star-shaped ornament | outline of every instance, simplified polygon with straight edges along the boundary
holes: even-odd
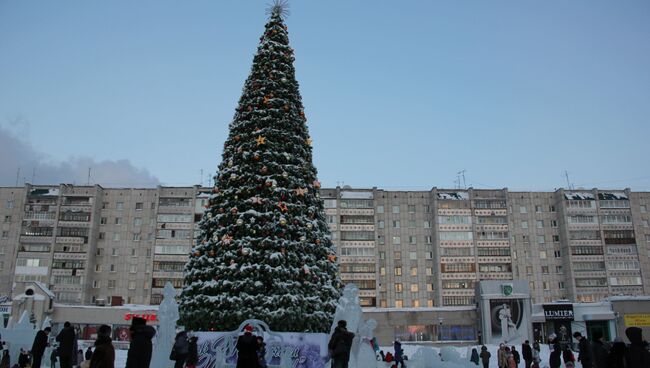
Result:
[[[295,192],[297,196],[303,196],[307,193],[307,189],[303,188],[299,188],[295,189]]]
[[[225,234],[221,239],[224,244],[230,244],[233,238],[232,237],[231,235]]]
[[[308,138],[306,141],[307,145],[311,146],[313,141],[311,138]]]
[[[251,202],[254,204],[261,204],[259,205],[263,204],[263,199],[259,197],[256,196],[251,198]]]
[[[266,143],[266,138],[260,135],[256,138],[257,146],[258,146],[262,145]]]
[[[282,202],[278,202],[280,203],[277,205],[281,211],[282,212],[287,212],[288,210],[288,208],[286,204]]]

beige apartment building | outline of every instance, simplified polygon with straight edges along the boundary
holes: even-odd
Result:
[[[507,190],[457,189],[433,189],[426,191],[389,191],[376,188],[358,189],[336,187],[321,189],[326,215],[339,258],[341,276],[345,283],[353,282],[359,286],[362,305],[369,308],[424,310],[431,308],[477,305],[476,282],[483,280],[528,280],[532,303],[545,303],[560,299],[582,302],[593,302],[612,295],[650,295],[650,234],[649,219],[650,193],[626,190],[558,190],[554,192],[512,192]],[[0,296],[11,296],[16,283],[38,281],[54,292],[57,303],[107,305],[138,304],[159,304],[163,285],[169,280],[177,289],[182,286],[183,268],[198,232],[197,227],[212,188],[176,187],[106,189],[99,186],[32,186],[0,188]]]

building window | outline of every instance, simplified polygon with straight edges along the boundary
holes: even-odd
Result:
[[[556,273],[561,274],[563,273],[563,266],[556,266]]]
[[[403,287],[402,283],[396,283],[395,285],[394,283],[395,292],[401,292],[403,291]]]
[[[642,226],[647,228],[648,226],[649,228],[649,224],[648,220],[642,220]]]
[[[136,282],[134,281],[129,281],[128,284],[128,289],[131,290],[135,290],[136,286]]]
[[[107,217],[101,217],[100,222],[100,224],[107,224]]]
[[[142,218],[140,217],[135,217],[134,220],[134,226],[141,226],[142,224]]]
[[[401,253],[400,251],[396,251],[395,253],[394,251],[394,259],[401,259]]]
[[[102,202],[102,207],[100,208],[104,209],[107,209],[109,204],[108,202]]]
[[[417,252],[409,252],[409,259],[412,260],[417,260]]]
[[[384,213],[384,207],[383,205],[379,205],[378,207],[377,205],[377,213]]]
[[[108,288],[115,288],[116,286],[116,280],[108,280]]]
[[[520,206],[520,213],[524,214],[527,213],[527,209],[526,206]]]
[[[414,220],[409,220],[409,228],[415,228],[416,226],[416,221]]]
[[[531,266],[526,266],[526,271],[527,275],[532,275],[533,269],[533,267]]]
[[[411,284],[410,287],[410,291],[413,292],[417,292],[419,291],[418,284]]]
[[[539,258],[542,259],[546,259],[547,257],[547,252],[543,250],[539,252]]]
[[[433,269],[432,267],[428,267],[424,270],[426,271],[426,275],[428,276],[432,276],[433,274]]]
[[[400,221],[398,220],[393,220],[392,224],[393,228],[400,228]]]
[[[141,234],[139,233],[133,233],[133,241],[140,241],[140,238]]]
[[[565,289],[565,286],[564,282],[558,282],[558,286],[560,290],[561,288],[561,290]]]
[[[640,205],[640,211],[641,213],[645,213],[647,212],[647,208],[646,205]]]
[[[408,205],[408,212],[411,213],[415,213],[416,211],[416,206],[414,205]]]
[[[417,243],[416,239],[418,238],[415,236],[409,236],[409,244],[413,245]]]
[[[558,227],[557,220],[551,220],[551,226],[552,228],[556,228]]]
[[[418,270],[417,272],[417,267],[411,267],[411,276],[417,276]]]
[[[6,200],[6,206],[4,206],[8,209],[13,209],[14,207],[14,200]]]
[[[114,264],[111,264],[110,267],[110,272],[116,272],[116,268]]]
[[[379,220],[381,221],[378,221],[378,228],[382,229],[385,228],[385,224],[383,220]]]
[[[111,251],[112,251],[111,254],[113,256],[117,256],[118,254],[118,252],[116,248],[112,248]]]
[[[431,224],[430,221],[423,221],[423,227],[426,228],[431,228]]]
[[[121,217],[116,217],[115,220],[115,225],[119,225],[123,222],[122,221]]]
[[[549,282],[545,281],[543,283],[543,288],[544,290],[548,290],[550,289],[550,285]]]
[[[385,276],[386,272],[386,271],[385,267],[380,267],[380,274],[381,276]]]
[[[403,300],[399,299],[395,300],[395,307],[398,308],[402,308],[403,306]]]
[[[539,235],[537,236],[538,244],[544,244],[545,242],[545,235]]]
[[[385,252],[381,251],[379,253],[379,258],[381,259],[385,259]]]
[[[132,273],[137,273],[137,266],[136,264],[132,264],[131,266],[130,264],[129,272]]]
[[[547,266],[541,266],[542,275],[543,274],[549,274],[549,267]]]
[[[93,288],[95,289],[99,289],[100,287],[100,281],[98,280],[94,280],[93,283]]]
[[[397,276],[402,276],[402,268],[400,267],[395,267],[394,270],[394,275]]]
[[[561,252],[562,251],[558,250],[554,252],[555,258],[561,258]]]
[[[113,234],[113,241],[120,241],[120,233],[116,233],[118,232],[114,233]]]
[[[537,228],[540,229],[544,227],[544,221],[542,220],[537,220],[536,223]]]
[[[393,236],[392,239],[392,243],[393,245],[397,245],[401,244],[401,238],[398,236]]]
[[[96,264],[95,267],[95,272],[101,272],[102,270],[101,264]]]
[[[4,221],[6,223],[10,223],[12,218],[10,215],[6,215],[8,216],[5,216]]]
[[[393,206],[392,207],[392,213],[396,214],[400,213],[400,207],[399,205],[395,205]]]
[[[124,204],[123,202],[117,202],[116,205],[116,209],[119,210],[123,210]]]
[[[137,255],[137,249],[131,249],[131,255],[132,257],[136,257]]]
[[[424,212],[426,213],[430,213],[430,207],[431,206],[427,205],[422,206],[424,207]]]
[[[105,239],[105,232],[99,232],[98,235],[98,239],[102,240]]]
[[[9,231],[7,230],[3,231],[2,232],[2,239],[7,239],[9,235]]]
[[[539,213],[543,211],[542,208],[543,207],[539,205],[535,205],[535,212]]]
[[[549,212],[556,212],[555,207],[556,206],[553,205],[549,206]]]
[[[135,205],[135,210],[143,210],[143,202],[137,202]]]
[[[433,252],[425,252],[425,259],[433,259]]]
[[[432,242],[432,237],[430,236],[425,236],[425,243],[427,244],[431,244]]]
[[[521,226],[523,229],[527,229],[528,227],[528,223],[527,221],[523,221],[521,222]]]
[[[553,235],[552,238],[554,243],[556,243],[560,242],[560,238],[559,235]]]

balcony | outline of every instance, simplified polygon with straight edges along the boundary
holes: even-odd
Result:
[[[23,220],[55,220],[56,218],[56,213],[54,212],[42,212],[32,211],[28,211],[24,213]]]

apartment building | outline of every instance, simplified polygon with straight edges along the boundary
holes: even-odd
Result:
[[[589,302],[613,295],[650,295],[650,234],[649,219],[650,193],[625,190],[559,190],[552,192],[511,192],[507,190],[460,189],[433,189],[425,191],[389,191],[376,188],[358,189],[336,187],[321,189],[327,219],[337,251],[342,281],[359,285],[361,306],[372,308],[423,310],[428,308],[474,306],[477,302],[475,283],[482,280],[527,280],[533,303],[544,303],[560,299]],[[67,185],[49,186],[27,186],[0,189],[0,296],[10,296],[15,283],[36,281],[48,286],[55,293],[57,302],[71,304],[159,304],[163,285],[168,281],[178,288],[182,286],[184,265],[198,232],[197,228],[211,189],[198,187],[112,188]]]

